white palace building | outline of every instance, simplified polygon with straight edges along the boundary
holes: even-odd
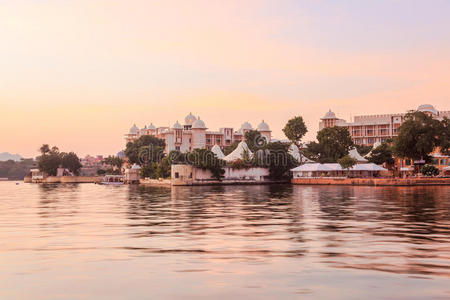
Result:
[[[204,149],[212,149],[214,145],[218,145],[221,149],[238,141],[244,141],[246,131],[255,130],[249,122],[245,122],[241,125],[240,129],[236,131],[231,127],[225,127],[221,128],[217,131],[209,131],[204,121],[196,117],[191,113],[185,117],[183,126],[178,121],[171,127],[157,127],[151,124],[140,129],[134,124],[125,136],[126,142],[132,142],[144,135],[151,135],[164,140],[166,143],[166,152],[177,150],[183,152],[187,152],[197,148]],[[256,128],[267,141],[271,142],[271,131],[268,124],[263,121]]]
[[[398,129],[404,121],[406,113],[397,113],[377,115],[365,115],[355,116],[353,122],[348,122],[345,120],[339,118],[330,110],[320,119],[319,128],[320,130],[327,127],[339,126],[348,128],[350,134],[354,143],[358,145],[372,145],[384,142],[386,139],[396,137],[398,134]],[[444,117],[450,118],[450,111],[439,111],[433,106],[429,104],[423,104],[418,107],[417,110],[423,112],[436,119],[440,120]]]

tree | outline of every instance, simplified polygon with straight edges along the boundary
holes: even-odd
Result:
[[[393,151],[391,147],[386,143],[382,143],[381,145],[374,149],[372,151],[368,159],[369,162],[379,165],[386,163],[388,165],[394,165],[395,161],[395,160],[393,156]]]
[[[38,167],[41,172],[44,172],[51,176],[56,176],[57,170],[61,163],[61,157],[59,153],[51,152],[50,153],[42,155],[38,158]]]
[[[429,160],[428,156],[436,147],[440,145],[439,134],[442,127],[441,123],[424,113],[417,111],[413,111],[405,114],[405,120],[398,130],[398,135],[394,141],[394,153],[398,156],[404,158],[410,158],[416,160]]]
[[[192,164],[194,167],[211,171],[212,177],[218,180],[221,180],[225,171],[223,167],[226,163],[222,160],[217,158],[215,154],[211,151],[206,149],[195,149],[191,152],[186,154],[186,158],[187,162]]]
[[[439,142],[438,145],[440,148],[441,153],[446,155],[450,155],[450,120],[446,117],[444,117],[440,124],[438,135]]]
[[[163,157],[164,157],[165,141],[154,136],[144,135],[135,141],[127,143],[125,153],[129,163],[134,164],[134,163],[139,164],[144,167],[149,164],[153,162],[160,162]]]
[[[237,147],[240,142],[238,141],[233,142],[231,145],[230,145],[224,148],[223,152],[225,156],[228,155],[234,151]]]
[[[117,168],[120,170],[123,164],[123,159],[117,156],[109,156],[103,159],[103,163]]]
[[[361,156],[365,156],[366,155],[372,150],[373,150],[373,146],[367,145],[355,145],[356,148],[358,152]]]
[[[289,177],[289,170],[299,165],[294,157],[290,155],[288,150],[290,145],[285,143],[279,142],[271,142],[266,145],[265,149],[260,149],[255,152],[251,161],[250,160],[250,165],[245,165],[241,167],[260,167],[269,169],[269,177],[274,180],[281,180]]]
[[[421,169],[421,173],[426,176],[435,176],[439,175],[439,169],[431,165],[424,165]]]
[[[254,152],[260,149],[264,149],[268,143],[267,139],[263,136],[262,136],[260,132],[256,130],[250,130],[245,133],[245,140],[247,144],[250,151]]]
[[[63,168],[66,168],[71,171],[74,175],[79,175],[79,170],[81,169],[82,165],[80,162],[80,160],[77,155],[73,152],[65,153],[64,152],[60,154],[61,160],[61,164]]]
[[[42,155],[44,155],[50,152],[50,148],[48,144],[43,144],[40,148],[39,150]]]
[[[301,140],[307,132],[308,131],[304,121],[302,117],[300,115],[289,120],[283,129],[283,131],[286,137],[300,149],[302,149]]]
[[[343,157],[348,154],[350,149],[354,145],[350,135],[347,128],[343,127],[328,127],[321,130],[317,133],[317,138],[318,142],[311,142],[306,145],[306,149],[305,154],[309,157],[321,163],[335,163],[339,159]]]
[[[349,169],[351,168],[358,163],[356,159],[351,157],[348,155],[346,155],[338,160],[338,162],[342,168],[347,170],[347,175],[348,177]]]
[[[36,162],[32,159],[23,159],[19,161],[10,160],[4,161],[0,161],[0,177],[9,178],[7,179],[14,180],[20,180],[24,178],[30,170],[31,169],[36,167]]]

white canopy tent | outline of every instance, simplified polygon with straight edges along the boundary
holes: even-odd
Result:
[[[223,159],[225,156],[220,147],[220,146],[216,145],[218,144],[214,145],[211,149],[211,151],[218,157],[216,158]]]
[[[235,161],[239,159],[243,159],[243,156],[245,152],[247,152],[250,159],[253,155],[253,154],[248,147],[248,145],[244,142],[246,141],[241,141],[238,145],[236,149],[228,155],[222,159],[228,162]]]
[[[352,148],[349,152],[349,156],[357,160],[358,163],[363,163],[368,162],[368,160],[361,156],[357,150],[356,148]]]
[[[301,164],[309,163],[313,163],[315,162],[309,159],[305,156],[304,155],[300,155],[300,152],[298,148],[295,144],[291,144],[291,145],[289,148],[288,153],[293,157]]]

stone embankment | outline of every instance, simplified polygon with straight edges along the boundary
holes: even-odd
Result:
[[[36,183],[100,183],[102,178],[103,177],[95,176],[59,176],[61,177],[55,176],[50,176],[43,179],[36,181]],[[25,183],[29,183],[33,182],[31,178],[32,177],[25,177],[24,180]]]

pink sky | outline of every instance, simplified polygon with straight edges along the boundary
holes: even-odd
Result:
[[[270,125],[275,137],[284,138],[281,130],[288,119],[296,115],[303,116],[309,129],[306,140],[314,140],[320,117],[331,108],[339,117],[347,119],[354,115],[403,112],[424,103],[431,103],[439,110],[450,110],[450,4],[445,1],[424,2],[380,1],[373,3],[309,1],[38,1],[0,1],[0,125],[1,131],[0,150],[35,157],[40,144],[58,145],[64,151],[75,151],[81,154],[115,154],[125,146],[123,136],[134,122],[140,127],[151,122],[158,126],[166,126],[184,118],[190,112],[200,116],[211,130],[224,126],[238,127],[246,120],[255,126],[263,119]]]

